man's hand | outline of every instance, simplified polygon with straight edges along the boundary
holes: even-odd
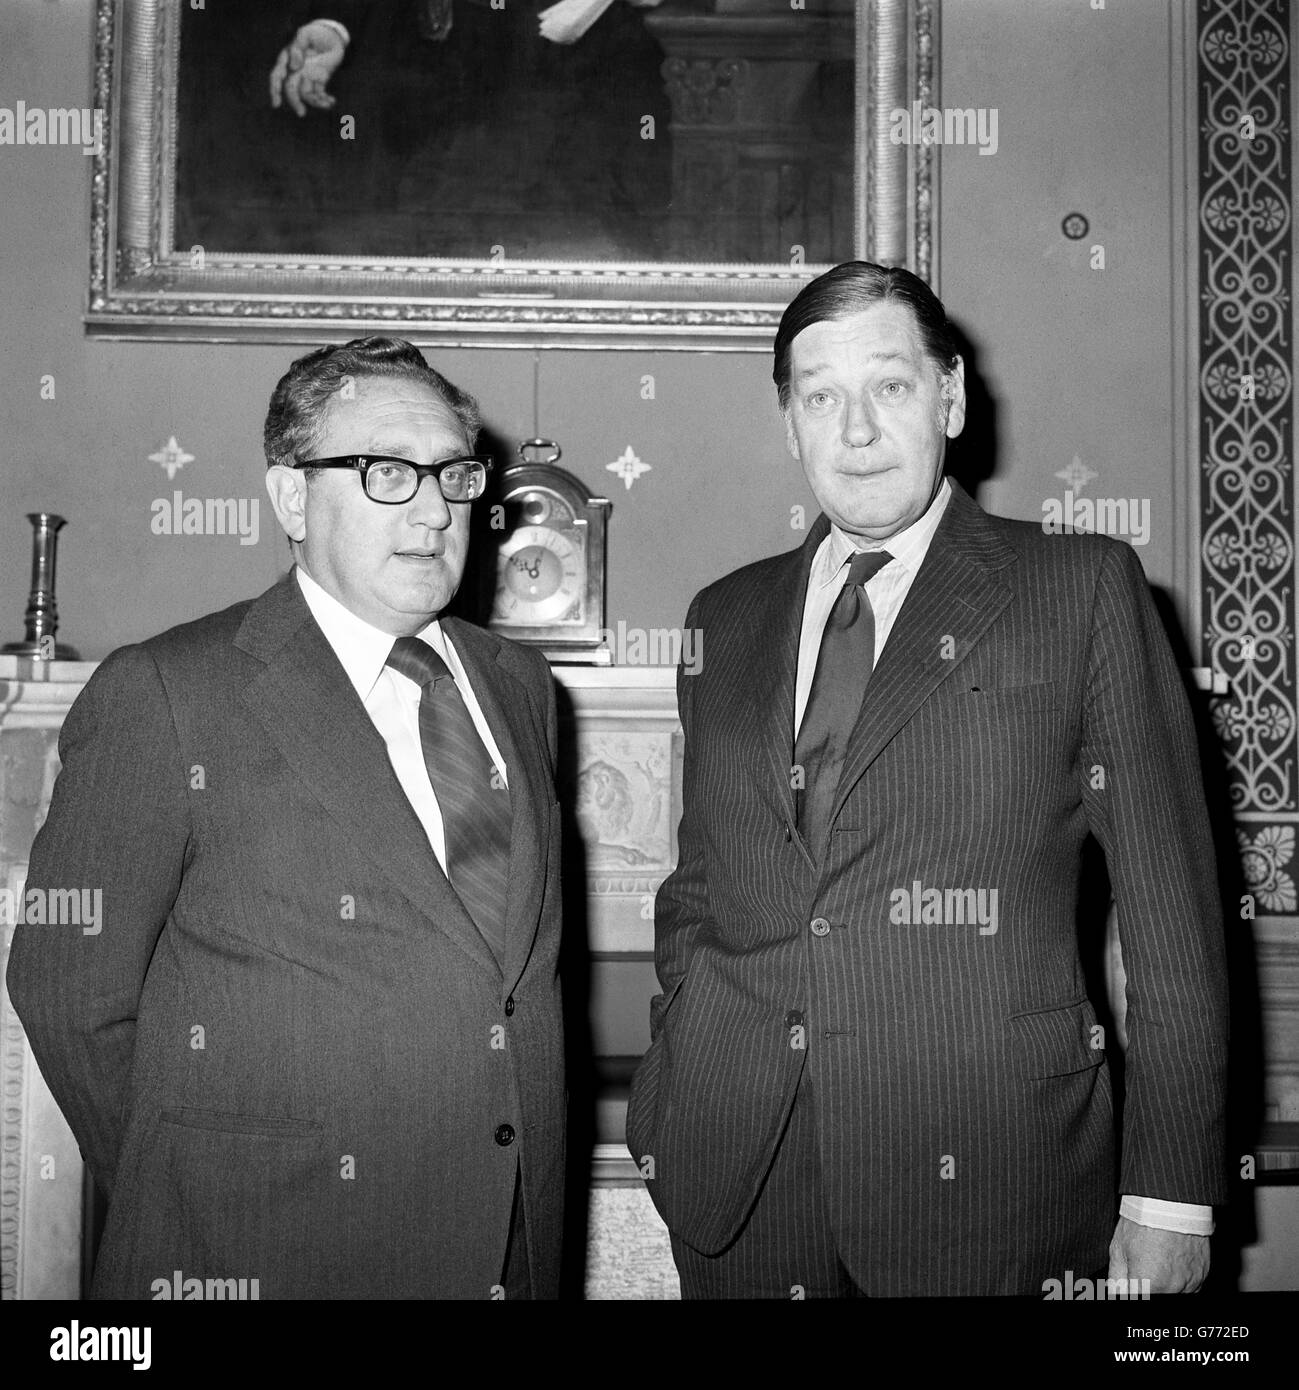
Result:
[[[299,117],[305,115],[307,105],[326,110],[334,107],[335,99],[326,89],[326,84],[342,61],[346,46],[340,33],[331,25],[314,21],[299,28],[290,44],[280,52],[269,78],[271,106],[278,109],[285,100]]]
[[[1109,1279],[1149,1279],[1151,1293],[1191,1293],[1199,1289],[1209,1270],[1209,1237],[1189,1234],[1141,1225],[1121,1216],[1109,1248]]]

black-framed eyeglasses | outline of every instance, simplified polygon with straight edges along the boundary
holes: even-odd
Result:
[[[468,502],[481,496],[494,461],[490,455],[473,455],[451,458],[429,465],[420,465],[400,457],[360,454],[308,460],[293,464],[293,468],[349,468],[359,472],[365,494],[372,500],[383,505],[399,505],[413,499],[423,479],[429,476],[436,478],[444,499],[450,502]]]

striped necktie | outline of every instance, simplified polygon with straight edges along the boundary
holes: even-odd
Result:
[[[448,879],[499,962],[503,962],[512,811],[509,791],[478,732],[456,682],[445,662],[430,645],[411,636],[396,639],[386,663],[421,686],[418,719],[422,749],[431,784],[443,817]]]
[[[824,630],[812,684],[795,746],[794,765],[803,767],[804,789],[796,793],[796,813],[799,830],[815,857],[819,858],[835,797],[848,742],[859,713],[874,664],[875,632],[874,613],[863,585],[893,558],[887,551],[853,553],[844,585],[831,611]]]

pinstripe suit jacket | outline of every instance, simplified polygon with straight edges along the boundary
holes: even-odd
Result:
[[[540,655],[453,619],[443,619],[508,768],[513,822],[504,973],[453,892],[391,767],[384,743],[290,575],[261,596],[111,655],[69,712],[59,741],[63,767],[31,856],[27,887],[102,887],[103,930],[87,937],[74,927],[20,926],[13,941],[8,986],[42,1070],[110,1204],[93,1287],[98,1298],[148,1298],[156,1278],[258,1278],[266,1298],[489,1298],[504,1261],[517,1170],[521,1172],[534,1293],[557,1296],[562,1205],[565,1105],[557,955],[560,933],[559,816],[553,790],[556,726],[553,682]]]
[[[988,516],[954,483],[950,502],[879,661],[847,752],[826,845],[806,846],[795,827],[791,774],[796,656],[809,566],[829,523],[822,516],[800,550],[743,568],[701,592],[686,621],[704,634],[702,670],[678,679],[686,758],[678,864],[656,899],[656,960],[662,992],[652,1003],[652,1044],[634,1080],[627,1125],[632,1154],[654,1158],[649,1190],[671,1230],[702,1253],[716,1254],[735,1237],[759,1190],[801,1078],[813,1083],[824,1185],[841,1260],[868,1295],[1040,1293],[1043,1279],[1103,1268],[1119,1191],[1202,1204],[1225,1200],[1223,1124],[1226,1037],[1224,948],[1213,855],[1187,699],[1134,550],[1104,537],[1044,535],[1039,526]],[[1075,942],[1081,850],[1089,832],[1104,848],[1116,897],[1128,980],[1127,1100],[1117,1189],[1110,1081]],[[897,920],[917,881],[924,888],[997,890],[997,928]]]

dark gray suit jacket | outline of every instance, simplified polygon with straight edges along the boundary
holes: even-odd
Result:
[[[63,768],[31,855],[28,887],[102,887],[105,921],[98,937],[68,927],[26,926],[16,931],[7,981],[38,1062],[110,1204],[93,1286],[97,1297],[147,1298],[155,1278],[257,1278],[264,1298],[488,1298],[502,1270],[517,1168],[521,1171],[535,1293],[557,1293],[564,1158],[565,1099],[557,954],[560,939],[559,816],[553,786],[557,726],[552,681],[542,656],[453,619],[444,620],[507,765],[514,816],[504,975],[447,881],[390,766],[385,745],[290,575],[260,597],[115,653],[101,665],[67,717],[60,741]]]
[[[812,1081],[825,1188],[840,1257],[868,1295],[1042,1293],[1042,1280],[1103,1269],[1117,1211],[1111,1090],[1075,938],[1081,847],[1090,832],[1106,851],[1128,974],[1127,1098],[1118,1191],[1200,1204],[1224,1200],[1225,965],[1213,853],[1187,699],[1134,550],[1104,537],[1046,537],[1039,526],[987,516],[957,485],[871,680],[844,764],[828,844],[814,854],[794,828],[792,728],[797,652],[809,566],[829,523],[822,516],[800,550],[741,569],[699,594],[686,621],[704,633],[702,671],[678,679],[686,758],[678,865],[656,900],[656,951],[662,994],[652,1004],[652,1044],[634,1082],[627,1126],[632,1154],[654,1158],[649,1189],[672,1231],[706,1255],[726,1248],[755,1201],[801,1078]],[[997,933],[974,924],[897,922],[894,893],[921,889],[998,890]]]

